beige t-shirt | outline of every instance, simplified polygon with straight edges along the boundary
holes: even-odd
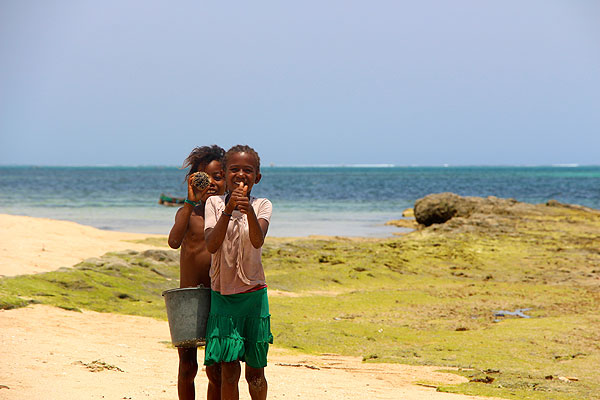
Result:
[[[238,211],[234,210],[230,219],[224,241],[217,251],[212,255],[210,272],[211,288],[225,295],[241,293],[260,285],[266,285],[265,277],[261,259],[262,248],[255,249],[250,240],[247,216]],[[205,207],[205,231],[215,226],[225,208],[225,195],[220,196],[212,196],[207,199]],[[257,198],[250,196],[250,203],[253,208],[258,219],[263,219],[269,222],[271,217],[272,205],[267,198]]]

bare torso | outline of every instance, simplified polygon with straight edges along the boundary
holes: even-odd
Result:
[[[211,256],[206,247],[204,235],[204,224],[203,205],[195,207],[189,219],[189,225],[181,244],[180,261],[180,287],[194,287],[201,284],[206,287],[210,287],[210,280],[209,273],[211,262]]]

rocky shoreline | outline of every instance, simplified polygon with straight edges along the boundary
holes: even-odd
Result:
[[[514,231],[516,220],[529,217],[534,217],[538,219],[546,219],[548,223],[561,217],[567,218],[577,215],[589,215],[592,220],[600,216],[600,210],[578,205],[562,203],[555,200],[550,200],[543,204],[532,204],[518,201],[510,198],[506,199],[493,196],[486,197],[460,196],[450,192],[431,194],[416,200],[414,207],[403,212],[405,219],[389,221],[388,224],[403,227],[407,227],[419,230],[426,229],[448,231],[467,231],[492,232],[496,230],[505,231]]]

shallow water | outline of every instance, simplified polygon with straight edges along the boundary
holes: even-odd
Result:
[[[335,235],[346,236],[387,237],[402,229],[383,225],[386,221],[400,218],[403,210],[413,206],[415,200],[430,193],[449,191],[462,195],[509,197],[532,203],[540,203],[552,199],[600,209],[600,166],[581,167],[263,167],[263,180],[253,188],[253,196],[269,198],[273,203],[274,209],[269,236]],[[162,206],[157,203],[160,192],[181,197],[185,196],[184,171],[174,167],[0,167],[0,213],[69,220],[103,229],[148,233],[167,234],[172,224],[176,208]]]

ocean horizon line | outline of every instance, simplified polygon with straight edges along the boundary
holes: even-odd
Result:
[[[436,164],[393,164],[383,163],[371,164],[367,163],[329,164],[292,164],[288,165],[282,164],[269,163],[261,166],[262,169],[269,168],[373,168],[516,168],[546,168],[550,167],[555,168],[561,168],[600,167],[600,164],[557,163],[551,164],[452,164],[448,163]],[[175,168],[184,170],[187,169],[176,165],[160,164],[67,164],[57,164],[53,165],[43,164],[0,164],[0,168],[6,168],[10,167],[15,168]]]

